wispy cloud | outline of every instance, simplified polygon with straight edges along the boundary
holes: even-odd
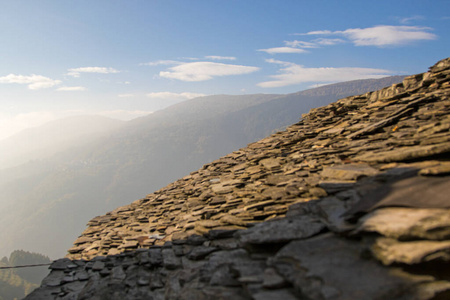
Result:
[[[269,63],[282,65],[287,67],[288,66],[294,66],[297,64],[293,63],[279,60],[271,59],[266,59],[265,62]]]
[[[68,69],[68,71],[67,75],[75,77],[79,77],[81,74],[82,73],[98,73],[102,74],[119,73],[120,71],[110,67],[79,67],[81,68],[76,68]]]
[[[313,42],[314,43],[317,45],[324,46],[337,45],[335,44],[345,43],[345,40],[337,38],[317,38],[319,39],[314,39]]]
[[[416,15],[415,16],[400,18],[398,18],[398,21],[402,24],[409,24],[413,21],[417,21],[424,20],[425,18],[424,16]]]
[[[311,41],[292,40],[294,41],[284,41],[285,47],[278,47],[256,50],[258,51],[265,52],[269,54],[292,53],[306,53],[310,51],[304,49],[310,49],[319,48],[322,46],[328,46],[346,42],[342,39],[338,38],[317,38]],[[324,34],[322,31],[318,34]]]
[[[316,43],[312,42],[310,42],[294,40],[295,41],[286,41],[284,42],[286,46],[291,47],[308,48],[316,48],[318,47]]]
[[[265,60],[270,63],[280,64],[283,67],[279,70],[280,74],[270,76],[272,80],[259,83],[258,86],[265,88],[273,88],[299,84],[308,82],[325,83],[339,82],[360,79],[388,77],[392,72],[388,70],[369,68],[346,67],[336,68],[329,67],[315,68],[306,68],[303,66],[288,62],[273,60]]]
[[[299,48],[308,48],[312,49],[313,48],[319,48],[322,46],[328,46],[346,42],[342,39],[336,38],[318,38],[308,42],[306,41],[293,40],[295,41],[285,41],[286,46],[294,47]]]
[[[305,34],[299,34],[302,35],[338,35],[346,38],[356,46],[374,46],[378,47],[395,46],[407,45],[417,41],[429,40],[433,40],[437,38],[436,34],[431,33],[432,28],[428,27],[410,26],[400,26],[381,25],[367,28],[352,28],[342,31],[331,31],[327,30],[319,31],[312,31]]]
[[[205,59],[216,60],[236,60],[236,57],[228,56],[205,56]]]
[[[172,79],[177,79],[177,80],[193,82],[194,81],[203,81],[212,79],[212,78],[221,76],[238,75],[251,73],[259,70],[260,68],[257,67],[227,64],[210,62],[199,61],[201,62],[195,62],[185,63],[169,68],[168,71],[163,71],[159,73],[159,76]]]
[[[75,86],[69,87],[71,86],[63,86],[65,87],[61,87],[56,90],[59,91],[85,91],[86,89],[85,87],[79,86]]]
[[[177,99],[184,100],[191,99],[199,97],[206,96],[206,94],[196,93],[185,92],[181,93],[165,92],[151,92],[153,93],[148,93],[146,96],[153,99]]]
[[[34,90],[50,88],[61,83],[61,80],[54,80],[50,78],[41,75],[37,75],[33,74],[28,76],[20,75],[10,74],[6,76],[0,77],[0,83],[9,84],[13,83],[20,84],[26,84],[30,90]]]
[[[258,51],[265,52],[270,54],[287,53],[306,53],[307,51],[303,49],[290,47],[274,47],[276,48],[260,49],[256,50]]]
[[[179,61],[173,60],[157,60],[157,61],[142,63],[141,63],[138,65],[145,66],[150,66],[167,65],[178,65],[184,63]]]

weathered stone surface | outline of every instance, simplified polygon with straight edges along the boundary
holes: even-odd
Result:
[[[345,98],[324,107],[313,109],[296,124],[206,165],[200,169],[137,201],[91,220],[87,228],[75,242],[66,259],[55,261],[50,268],[50,273],[28,299],[295,299],[450,299],[449,269],[450,213],[450,179],[449,175],[450,131],[450,58],[433,65],[429,72],[406,77],[403,82],[378,91]]]
[[[361,224],[357,231],[360,232],[362,231],[377,232],[387,237],[403,240],[419,239],[442,240],[450,238],[450,209],[424,209],[402,208],[382,208],[372,212],[360,219]]]
[[[373,176],[380,172],[376,169],[366,164],[343,164],[345,165],[340,165],[325,167],[322,172],[322,177],[340,180],[355,180],[362,177]]]
[[[299,294],[308,299],[383,299],[396,290],[400,293],[394,297],[414,299],[415,287],[413,283],[389,270],[380,266],[376,262],[362,258],[364,248],[358,243],[326,234],[306,240],[291,242],[278,252],[271,261],[271,265],[291,283]]]
[[[378,238],[376,242],[371,249],[376,258],[383,262],[383,264],[388,265],[394,263],[417,264],[419,263],[437,260],[449,262],[450,260],[450,241],[422,241],[400,242],[398,240],[390,238]]]
[[[247,230],[238,232],[241,242],[253,244],[262,244],[283,243],[295,239],[307,238],[318,233],[324,229],[325,225],[315,218],[306,215],[301,216],[270,221],[266,223],[257,225]]]

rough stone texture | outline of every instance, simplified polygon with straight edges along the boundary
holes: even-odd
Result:
[[[327,106],[311,110],[302,120],[286,129],[208,164],[199,170],[142,199],[91,220],[87,228],[68,251],[67,257],[52,264],[50,273],[38,288],[25,299],[320,299],[450,299],[450,161],[450,59],[444,59],[432,67],[429,72],[407,77],[402,83],[377,91],[342,99]]]

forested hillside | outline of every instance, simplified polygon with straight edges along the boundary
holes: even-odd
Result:
[[[43,278],[48,272],[48,266],[41,266],[43,267],[22,268],[4,269],[0,269],[0,300],[6,300],[21,299],[31,292],[34,289],[39,286]],[[33,253],[21,250],[16,250],[10,254],[9,258],[3,257],[0,261],[0,268],[6,267],[40,264],[46,264],[50,263],[50,259],[46,256],[37,253]]]

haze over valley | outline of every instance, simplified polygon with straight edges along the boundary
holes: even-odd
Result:
[[[0,150],[10,154],[4,156],[5,162],[16,162],[16,165],[0,169],[0,192],[2,196],[0,218],[2,244],[0,250],[5,255],[15,249],[25,249],[55,257],[64,256],[76,236],[84,229],[86,222],[96,215],[134,201],[199,168],[204,164],[262,138],[299,120],[299,116],[312,108],[324,105],[346,96],[374,90],[402,81],[402,76],[371,80],[354,81],[326,86],[286,95],[264,94],[233,96],[222,95],[202,97],[183,102],[141,118],[126,122],[116,121],[102,117],[72,117],[27,130],[0,143]],[[28,136],[38,137],[46,136],[45,143],[33,143]],[[18,153],[13,149],[28,149],[27,153]],[[37,146],[34,150],[29,143]]]

